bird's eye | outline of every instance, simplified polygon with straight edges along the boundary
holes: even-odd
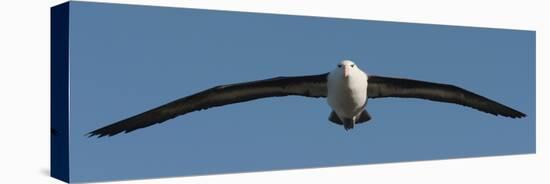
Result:
[[[343,66],[340,64],[337,66],[340,68]]]
[[[351,65],[352,69],[355,65]]]

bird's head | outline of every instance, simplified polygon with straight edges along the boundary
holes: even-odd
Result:
[[[337,64],[337,68],[333,71],[346,78],[349,78],[349,76],[356,72],[359,72],[360,70],[356,65],[355,63],[349,60],[344,60]]]

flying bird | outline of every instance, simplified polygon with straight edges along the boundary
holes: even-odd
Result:
[[[336,68],[328,73],[317,75],[286,77],[279,77],[263,80],[217,86],[186,97],[181,98],[161,106],[114,123],[88,133],[89,137],[96,136],[100,137],[107,136],[112,136],[122,132],[128,133],[138,129],[150,126],[192,112],[225,105],[244,102],[267,97],[300,96],[317,98],[326,97],[328,103],[332,110],[328,118],[330,122],[343,126],[345,130],[353,129],[356,124],[368,122],[372,118],[366,110],[367,100],[386,97],[415,98],[457,104],[473,108],[486,113],[512,118],[521,118],[527,115],[490,99],[453,85],[428,82],[416,80],[368,75],[364,72],[352,61],[344,60],[337,64]]]

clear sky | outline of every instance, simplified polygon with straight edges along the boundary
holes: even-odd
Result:
[[[112,180],[241,172],[424,160],[531,153],[535,151],[535,32],[416,24],[260,14],[72,2],[70,25],[70,161],[72,181]],[[325,100],[301,97],[270,98],[191,113],[156,125],[125,134],[97,139],[84,136],[88,132],[171,101],[217,85],[283,76],[319,74],[332,70],[342,59],[350,59],[369,74],[417,79],[457,85],[524,112],[528,118],[514,119],[498,117],[461,106],[420,100],[391,98],[370,100],[367,108],[373,119],[349,131],[326,120],[331,110]]]

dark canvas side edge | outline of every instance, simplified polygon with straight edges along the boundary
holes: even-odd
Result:
[[[51,84],[50,94],[51,102],[50,106],[51,110],[51,115],[50,124],[51,128],[50,133],[50,175],[55,178],[65,182],[70,182],[69,153],[69,78],[69,10],[70,2],[65,3],[52,7],[50,11],[50,37],[50,47],[51,51],[50,56],[51,72],[50,76]]]

